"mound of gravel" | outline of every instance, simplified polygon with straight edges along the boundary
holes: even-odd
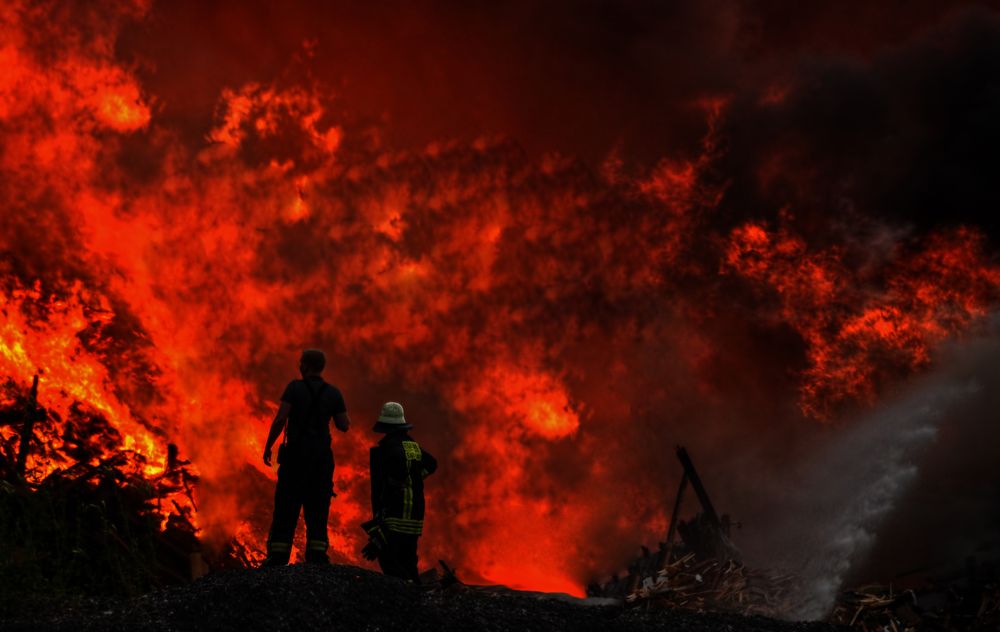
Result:
[[[844,628],[821,623],[796,623],[726,614],[700,614],[680,611],[656,612],[605,605],[590,605],[580,600],[542,598],[536,594],[471,589],[460,585],[443,590],[419,587],[357,567],[337,565],[323,566],[299,564],[286,567],[213,573],[190,584],[157,591],[133,600],[94,602],[69,607],[53,604],[48,608],[31,607],[29,612],[18,612],[0,625],[5,630],[51,629],[80,631],[85,630],[287,630],[291,629],[340,631],[423,630],[439,632],[560,630],[665,631],[825,632]]]

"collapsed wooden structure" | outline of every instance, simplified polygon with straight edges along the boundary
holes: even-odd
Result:
[[[718,514],[686,448],[678,446],[675,452],[683,472],[675,498],[668,532],[655,553],[646,547],[641,547],[643,555],[629,565],[627,575],[616,575],[604,584],[590,584],[588,596],[621,598],[628,605],[651,608],[682,608],[696,610],[719,610],[771,616],[777,616],[786,609],[793,577],[750,569],[742,563],[740,552],[731,539],[732,522],[727,514]],[[693,490],[701,510],[687,522],[679,518],[688,487]]]
[[[802,596],[797,593],[798,579],[795,575],[750,568],[742,563],[739,551],[730,538],[731,520],[725,515],[718,515],[687,451],[679,446],[676,453],[684,472],[674,501],[668,534],[655,553],[642,546],[642,555],[631,564],[626,575],[612,577],[609,582],[588,586],[588,596],[621,598],[627,606],[654,609],[685,609],[699,611],[723,611],[783,618],[796,612]],[[856,630],[897,632],[946,631],[973,629],[1000,630],[1000,570],[990,563],[978,564],[967,560],[967,570],[950,576],[908,578],[911,587],[904,589],[890,585],[871,584],[841,592],[827,620]],[[679,519],[682,502],[688,486],[694,490],[702,510],[686,522]]]

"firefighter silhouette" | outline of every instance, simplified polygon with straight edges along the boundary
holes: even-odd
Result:
[[[264,464],[271,466],[272,447],[284,430],[284,439],[278,451],[278,476],[273,517],[267,544],[267,565],[283,565],[289,562],[292,542],[300,510],[304,516],[307,539],[305,557],[307,562],[326,563],[328,543],[327,522],[332,493],[334,462],[331,446],[330,420],[342,432],[347,432],[351,424],[342,393],[338,388],[325,382],[321,375],[326,363],[322,350],[310,349],[302,352],[299,367],[302,378],[289,383],[281,397],[280,407],[272,423],[263,454]]]
[[[413,427],[406,422],[402,405],[395,402],[386,402],[373,430],[386,435],[370,450],[371,496],[373,519],[361,525],[369,535],[369,541],[362,552],[366,559],[376,559],[385,574],[417,582],[418,540],[422,533],[425,508],[423,480],[437,469],[437,460],[419,445],[407,432]]]

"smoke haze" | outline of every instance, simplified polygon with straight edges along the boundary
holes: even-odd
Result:
[[[943,350],[936,370],[909,384],[846,430],[807,451],[808,459],[788,472],[789,479],[771,510],[782,519],[748,539],[748,553],[756,564],[779,566],[802,576],[797,609],[790,618],[817,619],[828,613],[844,581],[889,580],[908,573],[948,573],[960,570],[968,556],[996,562],[998,552],[997,507],[995,500],[1000,489],[1000,476],[993,465],[1000,456],[995,442],[989,441],[996,416],[995,400],[997,367],[1000,362],[1000,344],[994,333]],[[767,492],[757,497],[766,502]]]

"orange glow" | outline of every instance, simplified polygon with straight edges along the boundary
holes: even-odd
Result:
[[[506,393],[505,399],[498,402],[506,417],[516,423],[520,423],[524,429],[547,439],[559,439],[572,436],[579,427],[579,419],[571,408],[565,391],[546,373],[525,373],[506,367],[495,367],[485,378],[480,396],[487,401],[495,397],[497,393]]]
[[[97,111],[99,119],[109,126],[119,131],[132,131],[143,127],[149,122],[150,116],[149,110],[140,101],[136,90],[129,85],[130,89],[120,92],[108,92],[101,97]]]

